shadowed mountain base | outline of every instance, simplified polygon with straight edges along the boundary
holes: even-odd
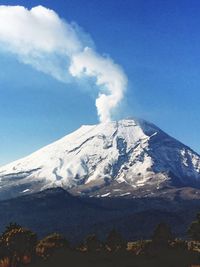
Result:
[[[200,200],[183,199],[176,196],[172,202],[170,198],[143,198],[137,199],[115,198],[81,198],[72,196],[67,192],[60,188],[46,190],[42,192],[0,202],[0,215],[1,219],[0,226],[0,231],[2,231],[6,225],[12,221],[29,228],[38,233],[39,237],[45,236],[53,232],[58,232],[64,234],[69,241],[75,243],[81,240],[90,233],[96,233],[100,238],[104,238],[109,231],[114,228],[120,231],[127,240],[133,240],[146,239],[150,238],[153,230],[158,223],[163,221],[170,225],[177,237],[184,237],[187,229],[190,223],[195,217],[196,213],[200,210]]]

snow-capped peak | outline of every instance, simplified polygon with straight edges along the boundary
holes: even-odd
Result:
[[[117,192],[122,195],[126,193],[131,193],[136,188],[140,188],[149,186],[158,188],[162,185],[170,182],[171,184],[175,183],[196,185],[200,184],[200,159],[199,155],[162,131],[154,125],[143,120],[128,119],[124,120],[102,123],[95,125],[84,125],[74,132],[24,158],[11,163],[0,168],[0,192],[3,198],[25,193],[30,193],[48,188],[61,186],[75,193],[89,193],[102,190],[102,195],[106,195],[105,188]],[[112,197],[112,192],[108,195]]]

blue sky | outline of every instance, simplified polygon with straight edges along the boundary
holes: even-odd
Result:
[[[135,0],[102,1],[96,0],[46,1],[0,1],[1,5],[23,5],[30,8],[39,4],[52,9],[69,22],[74,21],[90,34],[99,53],[110,55],[116,63],[122,66],[129,80],[128,87],[125,97],[120,106],[116,118],[121,118],[129,116],[137,116],[151,121],[170,134],[200,153],[200,142],[199,138],[200,126],[200,36],[199,32],[200,18],[200,3],[196,1],[181,1],[177,0],[171,1],[151,0],[147,1]],[[87,88],[88,84],[64,84],[47,75],[35,70],[31,66],[22,64],[13,55],[0,51],[0,145],[1,149],[0,160],[1,165],[26,155],[74,130],[83,124],[93,124],[98,123],[98,119],[95,106],[95,93]]]

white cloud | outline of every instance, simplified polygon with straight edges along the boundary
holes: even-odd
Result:
[[[106,121],[111,119],[111,113],[123,97],[124,92],[126,88],[127,79],[122,69],[109,58],[104,57],[95,52],[93,43],[91,39],[78,25],[68,23],[60,18],[55,12],[42,6],[38,6],[29,10],[21,6],[0,6],[0,46],[10,52],[16,55],[23,63],[31,65],[38,70],[48,74],[61,81],[68,82],[70,75],[77,78],[81,76],[92,77],[96,77],[96,83],[99,88],[100,92],[96,102],[97,111],[101,121]]]

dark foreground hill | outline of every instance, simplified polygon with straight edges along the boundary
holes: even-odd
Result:
[[[200,200],[183,199],[177,196],[172,199],[168,198],[144,198],[136,199],[114,198],[85,198],[75,197],[71,195],[66,191],[60,188],[46,190],[42,192],[0,202],[0,231],[3,231],[5,226],[12,221],[29,228],[36,232],[41,237],[53,232],[58,232],[64,234],[69,241],[74,242],[78,242],[84,239],[90,233],[96,233],[100,238],[104,238],[109,231],[114,228],[118,230],[128,240],[141,239],[150,237],[156,225],[160,222],[165,222],[169,224],[176,236],[184,237],[188,226],[195,217],[196,213],[200,210]]]

